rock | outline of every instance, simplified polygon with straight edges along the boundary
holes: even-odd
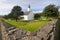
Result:
[[[27,36],[21,39],[24,40],[40,40],[42,39],[36,36]]]
[[[8,24],[5,23],[4,25],[5,25],[6,30],[5,30],[10,38],[10,40],[53,40],[54,38],[54,31],[56,27],[56,24],[57,20],[53,20],[55,21],[51,21],[45,25],[33,32],[27,31],[22,29],[16,28],[13,27]],[[12,32],[10,34],[9,31],[10,31],[12,30]],[[53,24],[54,24],[54,25],[53,26]],[[15,29],[17,30],[14,30]],[[8,31],[8,32],[7,33],[7,31]]]

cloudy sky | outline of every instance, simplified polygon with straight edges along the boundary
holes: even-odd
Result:
[[[27,10],[29,3],[33,12],[38,12],[43,11],[44,7],[50,4],[55,4],[56,6],[60,6],[60,0],[0,0],[0,15],[7,15],[9,12],[10,14],[10,12],[13,7],[13,6],[17,5],[21,6],[23,11],[27,11]]]

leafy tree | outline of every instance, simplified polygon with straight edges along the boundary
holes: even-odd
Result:
[[[23,9],[19,6],[14,6],[11,12],[8,16],[10,18],[12,18],[16,20],[17,21],[19,16],[24,14],[23,10],[22,12],[21,10]]]
[[[8,16],[6,15],[4,15],[3,18],[8,19]]]
[[[35,13],[34,18],[37,19],[41,17],[41,13],[40,14],[36,14]]]
[[[43,16],[50,17],[57,17],[59,14],[58,9],[59,8],[54,5],[49,4],[51,5],[46,6],[44,10],[43,11]]]

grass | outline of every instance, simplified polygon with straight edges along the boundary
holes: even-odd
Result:
[[[48,22],[49,18],[46,20],[42,20],[38,19],[40,20],[28,21],[29,22],[26,21],[18,20],[18,22],[14,21],[16,20],[6,19],[8,20],[4,19],[5,23],[6,22],[18,28],[19,28],[29,31],[33,32],[34,31],[41,27]]]

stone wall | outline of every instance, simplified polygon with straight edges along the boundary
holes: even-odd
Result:
[[[54,34],[57,21],[57,19],[56,19],[52,21],[51,21],[44,25],[40,28],[39,27],[36,31],[32,32],[24,30],[17,28],[14,27],[9,24],[5,23],[7,22],[2,22],[2,24],[5,28],[6,32],[8,35],[6,36],[8,36],[10,40],[54,40]]]

